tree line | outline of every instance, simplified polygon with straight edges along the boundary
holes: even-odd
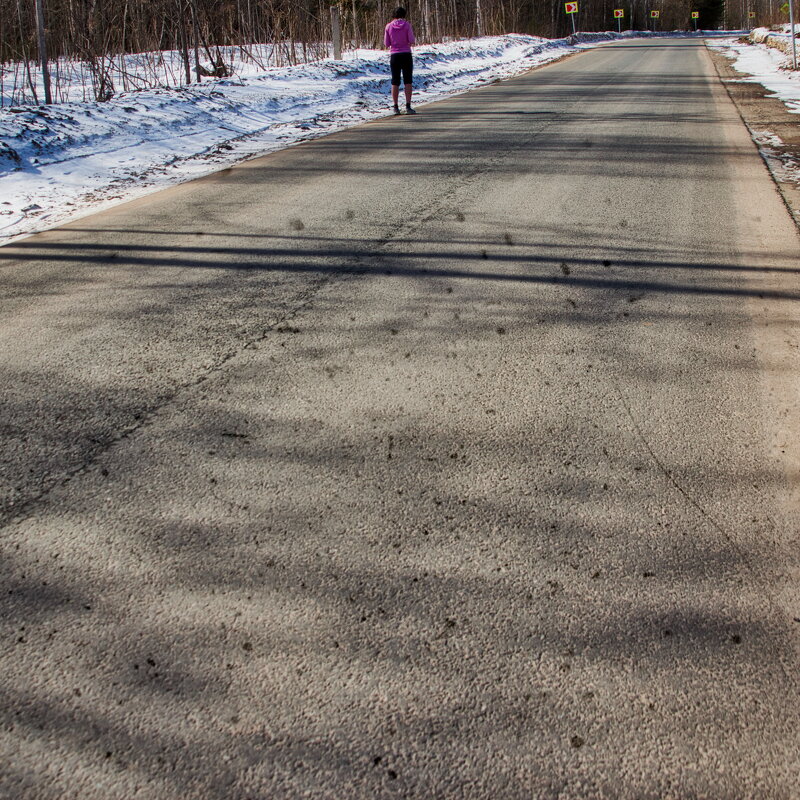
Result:
[[[83,62],[91,74],[97,100],[107,99],[119,90],[119,70],[110,67],[123,54],[179,52],[181,68],[174,83],[193,83],[208,75],[224,76],[229,68],[222,48],[236,46],[243,58],[252,58],[263,67],[311,61],[330,54],[332,5],[338,10],[344,48],[381,47],[383,30],[399,0],[0,0],[0,65],[28,65],[28,80],[35,91],[30,65],[37,65],[43,46],[49,61],[68,59]],[[562,0],[401,0],[421,42],[517,32],[555,38],[571,34],[572,26]],[[730,27],[748,27],[750,22],[762,25],[783,21],[777,0],[579,0],[576,29],[590,31],[617,29],[613,11],[619,7],[625,12],[622,29],[691,29],[691,11],[698,11],[700,28],[716,28],[724,22]],[[660,11],[658,20],[651,19],[651,10]],[[268,51],[255,45],[270,43]],[[758,14],[755,21],[748,16],[753,10]]]

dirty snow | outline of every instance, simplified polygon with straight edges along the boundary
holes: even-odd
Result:
[[[709,42],[709,46],[722,51],[734,60],[733,66],[737,71],[749,76],[742,81],[760,83],[774,96],[783,101],[791,113],[800,113],[800,71],[795,72],[790,69],[791,56],[775,48],[762,44],[752,44],[743,42],[737,38],[725,38]],[[800,42],[797,52],[800,58]]]
[[[734,69],[746,76],[741,81],[761,84],[775,97],[781,100],[789,112],[800,114],[800,71],[791,70],[791,55],[778,49],[759,43],[748,43],[736,38],[727,38],[708,43],[710,47],[720,50],[732,59]],[[791,150],[786,150],[780,137],[769,131],[751,130],[751,135],[770,170],[778,181],[795,183],[800,187],[800,162]],[[789,37],[789,26],[785,26],[783,36]],[[763,31],[774,37],[775,32]],[[800,26],[795,27],[800,33]]]

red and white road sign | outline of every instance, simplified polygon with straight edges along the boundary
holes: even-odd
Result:
[[[652,10],[654,11],[650,11],[650,17],[653,18],[659,18],[660,16],[660,11],[656,10]]]
[[[574,14],[578,13],[578,2],[566,2],[565,5],[565,10],[567,14]]]
[[[700,15],[698,11],[695,11],[691,12],[691,18],[694,19],[699,19],[699,17]]]
[[[614,18],[619,19],[624,18],[624,9],[615,9],[613,12]]]

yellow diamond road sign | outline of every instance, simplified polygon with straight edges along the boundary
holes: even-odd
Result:
[[[656,10],[652,11],[650,11],[650,17],[653,18],[659,18],[660,16],[660,11]]]
[[[565,4],[565,10],[567,14],[574,14],[578,13],[578,2],[569,2]]]
[[[698,11],[695,11],[691,12],[691,18],[694,19],[698,19],[699,17],[700,16]]]
[[[624,18],[624,9],[615,9],[613,12],[615,18],[619,19]]]

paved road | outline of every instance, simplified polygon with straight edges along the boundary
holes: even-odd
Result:
[[[797,234],[701,43],[657,40],[602,47],[533,73],[425,108],[418,117],[384,120],[299,146],[0,249],[1,675],[0,796],[11,798],[657,798],[797,798],[800,784],[798,418],[800,288]]]

